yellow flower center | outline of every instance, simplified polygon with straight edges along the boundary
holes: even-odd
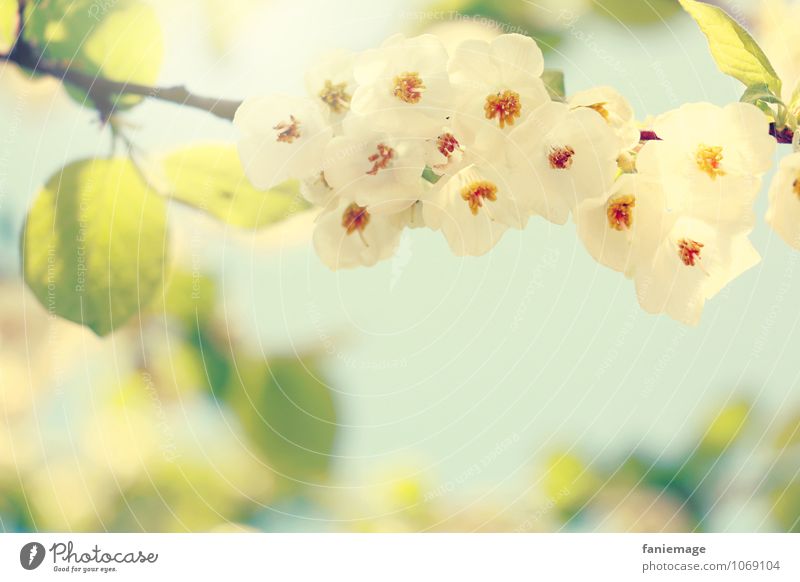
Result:
[[[551,168],[554,169],[562,169],[560,170],[569,169],[572,165],[575,152],[573,148],[569,146],[562,146],[564,147],[552,148],[548,156],[548,160]]]
[[[351,95],[346,92],[346,83],[333,84],[331,80],[326,80],[323,88],[318,95],[324,103],[329,106],[334,113],[339,114],[349,109],[351,99]]]
[[[684,238],[678,241],[678,254],[682,262],[687,266],[695,266],[700,257],[701,251],[704,246],[702,243],[689,239]]]
[[[607,208],[607,217],[610,228],[619,231],[627,230],[632,226],[633,218],[633,209],[635,205],[635,197],[632,195],[622,195],[609,200]]]
[[[342,216],[342,227],[345,229],[347,236],[352,234],[357,231],[364,245],[369,246],[364,238],[363,232],[370,220],[370,215],[366,207],[362,207],[355,203],[351,203],[345,210]]]
[[[723,159],[722,146],[708,146],[704,144],[699,145],[696,155],[696,162],[699,169],[709,175],[713,179],[726,173],[720,166]]]
[[[292,143],[301,136],[299,129],[300,123],[293,115],[290,115],[290,122],[282,121],[272,128],[278,132],[277,137],[277,142],[288,143]]]
[[[368,161],[372,163],[372,168],[365,173],[369,175],[376,175],[379,171],[387,168],[394,157],[395,153],[394,149],[382,143],[377,145],[377,151],[368,157]]]
[[[395,77],[393,95],[404,102],[414,104],[418,103],[422,98],[422,94],[426,88],[422,80],[417,72],[406,72]]]
[[[477,215],[479,210],[483,205],[483,200],[493,201],[497,200],[497,193],[498,189],[496,185],[489,181],[481,180],[469,184],[462,189],[461,194],[462,199],[468,203],[470,210],[473,215]]]
[[[486,118],[491,120],[497,118],[499,125],[501,129],[508,125],[513,125],[515,121],[521,114],[521,103],[519,94],[510,90],[506,90],[492,95],[487,96],[484,108]]]

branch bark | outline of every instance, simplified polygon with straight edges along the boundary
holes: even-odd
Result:
[[[158,100],[205,111],[220,118],[231,121],[242,101],[213,98],[196,95],[183,86],[163,87],[155,87],[133,83],[119,82],[93,75],[43,59],[26,43],[19,40],[8,55],[0,55],[0,59],[14,63],[30,72],[49,76],[83,90],[88,94],[106,121],[116,110],[116,102],[121,95],[134,95]]]

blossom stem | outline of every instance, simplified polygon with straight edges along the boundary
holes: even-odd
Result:
[[[777,143],[784,144],[791,144],[793,140],[794,133],[787,125],[780,129],[776,128],[776,124],[774,123],[770,123],[770,127],[769,132],[771,136],[775,137]]]

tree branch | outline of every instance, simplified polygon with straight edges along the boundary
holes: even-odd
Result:
[[[134,95],[190,107],[205,111],[223,119],[232,120],[241,101],[205,97],[194,94],[182,86],[164,87],[155,87],[134,83],[119,82],[82,72],[41,58],[32,47],[20,39],[14,46],[8,55],[0,55],[0,60],[6,60],[32,72],[49,76],[83,90],[89,95],[105,120],[113,114],[116,108],[116,103],[121,95]]]
[[[82,72],[44,59],[27,43],[21,37],[23,23],[20,21],[20,36],[9,54],[0,56],[0,60],[12,62],[25,69],[35,73],[47,75],[85,91],[91,98],[105,121],[114,113],[116,102],[121,95],[134,95],[190,107],[204,111],[231,122],[242,101],[199,96],[187,90],[184,86],[162,87],[155,87],[134,83],[119,82]],[[777,130],[774,121],[770,126],[769,133],[781,144],[792,143],[793,133],[787,126]],[[654,131],[642,130],[640,134],[640,141],[661,140]],[[19,0],[20,12],[20,19],[24,11],[25,0]]]

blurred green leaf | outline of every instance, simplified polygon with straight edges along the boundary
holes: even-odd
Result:
[[[679,4],[674,0],[650,0],[646,2],[637,2],[629,0],[593,0],[592,5],[596,12],[604,16],[627,25],[643,25],[659,23],[675,14],[679,11]]]
[[[163,377],[166,371],[171,378],[162,383],[167,384],[174,383],[176,389],[183,390],[187,381],[219,399],[225,399],[230,381],[232,347],[219,339],[221,332],[218,328],[215,316],[218,298],[217,283],[214,278],[199,271],[174,268],[159,300],[154,302],[149,310],[157,319],[165,319],[171,332],[169,346],[155,346],[155,351],[169,352],[161,363],[157,354],[148,355],[148,366],[157,375]],[[168,324],[173,321],[180,324],[177,329]],[[157,369],[159,363],[166,364]],[[178,378],[182,373],[185,380]]]
[[[443,13],[457,13],[468,16],[479,17],[493,21],[495,25],[503,26],[529,24],[529,18],[531,10],[530,6],[524,2],[498,2],[494,0],[438,0],[430,6],[432,14]]]
[[[170,397],[171,388],[164,389],[158,376],[150,377],[142,373],[128,380],[123,377],[111,405],[100,409],[94,424],[99,424],[99,430],[89,435],[94,441],[103,440],[114,455],[103,463],[104,475],[112,468],[115,475],[126,474],[111,490],[125,500],[117,506],[114,527],[123,530],[143,527],[157,531],[207,531],[221,523],[240,520],[271,501],[275,481],[261,461],[242,445],[244,435],[228,410],[208,400],[205,395],[182,392],[176,400]]]
[[[294,180],[288,181],[266,192],[256,190],[246,178],[235,147],[227,145],[199,145],[173,152],[164,161],[164,170],[171,189],[171,197],[201,210],[233,226],[251,229],[261,228],[287,218],[291,213],[309,207],[299,195],[298,183]]]
[[[766,55],[747,31],[743,28],[721,8],[692,0],[680,0],[681,4],[697,23],[708,40],[711,53],[721,71],[735,78],[748,86],[763,83],[776,95],[781,94],[781,81]]]
[[[699,450],[706,454],[717,457],[736,441],[745,425],[750,412],[750,406],[747,402],[741,401],[727,406],[720,411],[711,423],[704,436],[699,446]]]
[[[58,171],[39,193],[27,217],[22,244],[24,279],[41,303],[52,313],[90,328],[99,335],[105,335],[122,325],[142,309],[161,287],[166,253],[166,206],[163,199],[149,190],[131,163],[125,159],[95,159],[73,163]]]
[[[164,49],[162,31],[154,9],[149,5],[138,0],[116,0],[112,2],[99,2],[95,0],[35,0],[28,3],[26,10],[25,38],[43,52],[45,57],[85,73],[104,77],[116,81],[152,85],[157,81],[163,59]],[[141,101],[142,97],[126,95],[112,103],[118,108],[130,107]],[[86,96],[83,91],[67,86],[68,93],[79,103],[84,103]]]
[[[18,16],[18,5],[17,0],[0,0],[0,53],[7,53],[15,43],[19,19]]]
[[[553,455],[549,460],[544,479],[544,490],[547,495],[561,512],[564,519],[569,520],[602,485],[604,480],[579,457],[574,454],[565,452]]]
[[[336,408],[331,390],[322,380],[317,368],[309,361],[275,358],[265,362],[254,359],[237,361],[228,395],[229,403],[240,419],[249,438],[263,453],[272,469],[282,476],[286,486],[293,488],[305,482],[318,482],[326,476],[330,465],[336,432]]]
[[[693,473],[694,468],[687,468],[682,460],[676,462],[658,457],[654,458],[639,452],[632,452],[620,466],[614,469],[608,481],[615,484],[620,482],[631,488],[639,488],[662,492],[679,501],[684,509],[684,518],[690,520],[699,526],[704,516],[705,489],[710,484],[702,478],[705,474],[699,477]]]
[[[146,347],[148,353],[147,368],[159,379],[158,383],[176,394],[182,394],[197,388],[218,398],[222,398],[229,382],[230,358],[216,348],[220,342],[213,340],[216,333],[217,283],[214,278],[198,270],[189,271],[179,267],[173,269],[157,301],[153,302],[148,310],[157,321],[162,321],[169,332],[169,340],[163,345],[151,340]]]
[[[564,75],[563,71],[550,69],[547,69],[543,72],[542,79],[552,99],[556,101],[564,101],[566,96]]]
[[[772,502],[772,514],[779,525],[779,531],[790,533],[800,533],[800,479],[795,479],[784,486],[771,492]]]
[[[718,412],[702,435],[697,445],[678,470],[676,477],[687,491],[697,490],[699,495],[703,495],[706,484],[713,481],[713,475],[723,471],[725,467],[724,461],[731,451],[731,447],[736,443],[747,423],[751,409],[750,403],[743,401],[738,401],[728,405]]]
[[[781,426],[775,439],[774,446],[779,450],[780,450],[800,444],[800,413],[796,413],[786,422]]]
[[[0,477],[0,511],[0,533],[28,532],[36,530],[36,522],[30,511],[30,503],[26,502],[26,496],[19,479],[15,479],[7,474]]]
[[[540,10],[534,3],[522,1],[514,2],[510,1],[500,2],[496,0],[436,0],[426,7],[432,16],[430,19],[420,18],[423,30],[429,27],[443,22],[442,15],[446,14],[455,22],[461,21],[463,15],[465,23],[480,24],[493,28],[497,33],[519,33],[529,36],[535,40],[545,54],[559,44],[562,39],[562,33],[543,23],[536,15],[536,10]],[[549,18],[552,18],[553,9],[544,8]]]
[[[198,324],[202,325],[210,319],[216,306],[217,296],[216,280],[200,272],[192,272],[182,269],[174,269],[165,283],[165,290],[160,300],[152,305],[151,311],[157,314],[169,316],[179,320],[188,329],[196,328]]]

